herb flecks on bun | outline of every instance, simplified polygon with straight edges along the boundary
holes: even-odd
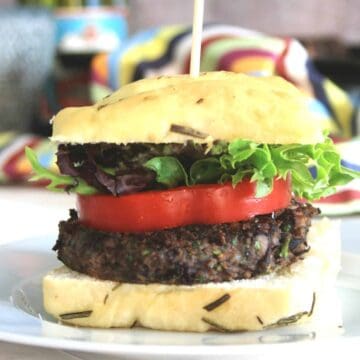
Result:
[[[217,72],[203,74],[199,77],[179,76],[142,80],[128,85],[93,106],[62,110],[53,120],[53,140],[59,142],[57,162],[61,174],[54,174],[41,167],[30,148],[26,152],[36,174],[34,178],[48,180],[50,189],[77,193],[77,210],[71,210],[70,220],[60,222],[59,236],[54,249],[66,267],[52,272],[44,278],[44,303],[48,312],[63,321],[78,325],[98,327],[131,327],[135,325],[166,330],[195,331],[217,330],[222,331],[258,330],[317,318],[323,299],[329,300],[331,287],[339,267],[338,228],[327,221],[311,226],[312,218],[320,212],[307,202],[333,193],[337,187],[360,175],[342,166],[340,157],[330,139],[324,135],[321,126],[308,112],[304,95],[293,86],[280,78],[256,78],[238,74]]]
[[[92,106],[77,108],[65,108],[53,120],[53,140],[63,143],[97,143],[102,142],[119,144],[136,143],[183,143],[190,139],[200,143],[210,143],[218,139],[230,142],[236,139],[245,139],[256,143],[277,144],[312,144],[322,142],[323,138],[321,126],[312,118],[304,104],[304,95],[295,87],[286,81],[278,77],[261,78],[225,72],[209,72],[195,79],[184,75],[141,80],[123,87],[115,93]],[[182,133],[174,131],[174,125],[186,129],[191,129],[208,137],[195,137],[190,133]]]

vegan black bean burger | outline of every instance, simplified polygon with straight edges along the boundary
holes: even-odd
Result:
[[[346,183],[359,175],[343,167],[331,140],[324,135],[320,125],[308,112],[303,95],[294,86],[277,77],[259,78],[224,72],[213,72],[193,78],[186,75],[142,80],[128,85],[93,106],[63,109],[53,120],[53,140],[59,143],[57,158],[60,175],[51,173],[40,166],[30,148],[26,151],[38,178],[50,180],[49,187],[54,190],[63,189],[77,193],[77,210],[70,210],[70,219],[59,224],[59,235],[54,249],[64,266],[48,273],[43,280],[44,305],[47,311],[58,319],[75,325],[95,327],[131,327],[135,325],[156,329],[185,331],[230,330],[255,330],[313,319],[321,299],[335,278],[339,263],[337,231],[329,221],[321,221],[311,227],[311,218],[320,212],[309,203],[297,199],[312,200],[334,192],[335,186]]]

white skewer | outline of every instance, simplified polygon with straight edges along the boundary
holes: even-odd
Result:
[[[202,34],[204,11],[204,0],[194,0],[193,26],[192,33],[192,44],[191,55],[190,70],[190,74],[193,78],[199,76],[200,70],[201,48],[202,38]]]

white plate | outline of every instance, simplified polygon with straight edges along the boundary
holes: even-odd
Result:
[[[80,351],[120,354],[132,358],[164,358],[168,359],[193,358],[237,358],[252,355],[285,353],[289,350],[296,351],[301,348],[302,352],[323,346],[327,349],[346,346],[360,342],[360,273],[351,273],[352,269],[360,269],[360,257],[343,255],[343,271],[339,279],[338,288],[343,310],[343,328],[325,329],[315,329],[310,326],[304,327],[295,326],[258,332],[222,334],[216,333],[208,333],[204,334],[163,332],[141,329],[112,329],[106,330],[79,328],[58,324],[46,314],[42,306],[41,277],[45,272],[59,264],[54,253],[50,250],[55,240],[55,235],[10,244],[0,247],[0,340],[23,344]]]

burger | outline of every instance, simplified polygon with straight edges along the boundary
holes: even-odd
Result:
[[[228,331],[258,330],[313,320],[321,309],[321,304],[330,303],[330,295],[339,266],[339,245],[338,228],[326,219],[311,226],[312,218],[319,214],[319,210],[308,202],[334,192],[336,187],[360,175],[343,167],[334,145],[308,111],[304,95],[291,84],[278,77],[260,78],[226,72],[212,72],[195,78],[185,75],[145,79],[129,84],[92,106],[67,108],[59,112],[52,121],[53,131],[52,140],[58,143],[57,162],[61,174],[52,173],[41,166],[32,150],[27,148],[27,155],[36,174],[34,180],[48,180],[50,189],[77,193],[77,203],[68,220],[60,222],[58,239],[53,249],[64,265],[48,273],[43,280],[43,297],[46,311],[61,322],[81,326],[106,328],[139,326],[162,330],[205,332],[209,330]]]

